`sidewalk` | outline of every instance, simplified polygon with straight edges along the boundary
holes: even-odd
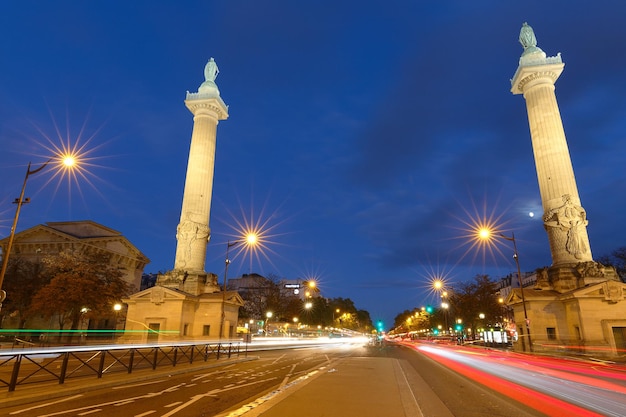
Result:
[[[339,416],[346,417],[413,417],[436,416],[447,417],[453,415],[416,372],[397,359],[380,357],[347,357],[309,374],[267,395],[232,412],[222,414],[218,417],[282,417],[286,416],[313,417]]]

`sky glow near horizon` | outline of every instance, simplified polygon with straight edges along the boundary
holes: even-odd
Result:
[[[46,169],[29,178],[26,194],[32,200],[21,212],[17,232],[48,221],[91,220],[121,232],[152,261],[144,272],[172,270],[193,119],[183,102],[186,91],[197,92],[207,60],[214,57],[220,71],[216,81],[230,116],[219,124],[206,270],[222,276],[227,243],[242,237],[238,230],[262,227],[264,252],[230,251],[229,278],[252,272],[292,279],[316,279],[324,296],[350,298],[376,320],[390,321],[400,312],[438,301],[430,287],[435,276],[452,285],[486,272],[495,279],[515,271],[512,243],[504,241],[487,251],[471,239],[471,225],[477,221],[496,224],[507,235],[515,234],[522,271],[550,265],[524,99],[509,92],[522,50],[517,38],[523,21],[533,26],[540,48],[550,57],[560,52],[566,68],[556,84],[556,91],[595,259],[625,245],[626,225],[621,212],[626,198],[626,171],[623,167],[626,150],[626,47],[625,2],[604,1],[588,4],[528,1],[523,6],[494,1],[433,3],[392,1],[383,8],[375,2],[238,2],[188,1],[182,5],[164,1],[104,2],[58,1],[51,3],[7,1],[0,19],[0,51],[4,64],[0,76],[0,176],[0,236],[7,237],[27,165],[45,163],[52,149],[83,149],[89,165],[70,181],[59,181]]]

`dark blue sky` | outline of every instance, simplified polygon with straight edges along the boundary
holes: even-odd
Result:
[[[472,218],[495,218],[506,233],[515,232],[523,271],[550,265],[549,245],[540,220],[541,209],[524,100],[508,91],[522,51],[517,35],[525,20],[534,28],[540,46],[550,57],[561,51],[565,67],[556,90],[582,202],[589,219],[589,232],[594,258],[626,245],[624,154],[626,150],[626,4],[622,1],[575,2],[524,1],[373,2],[367,1],[193,1],[4,1],[0,12],[0,178],[0,234],[7,236],[28,161],[42,164],[50,153],[43,145],[77,140],[91,150],[90,173],[76,184],[59,183],[50,169],[29,178],[27,193],[33,201],[22,210],[18,231],[49,221],[90,219],[119,231],[151,259],[146,273],[172,269],[193,117],[183,104],[186,91],[198,91],[206,61],[213,56],[221,71],[216,81],[229,108],[230,119],[219,123],[207,270],[222,276],[225,249],[237,223],[259,221],[270,226],[265,259],[234,258],[228,276],[254,272],[293,279],[316,276],[326,297],[349,297],[374,317],[390,321],[397,313],[433,301],[427,297],[429,276],[442,273],[451,282],[465,281],[482,272],[497,278],[515,270],[509,241],[502,244],[492,257],[470,249],[465,228]]]

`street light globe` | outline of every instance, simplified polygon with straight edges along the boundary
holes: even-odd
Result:
[[[485,240],[489,239],[491,235],[491,231],[488,229],[483,227],[479,229],[478,234],[479,238]]]
[[[118,312],[122,309],[122,305],[118,303],[116,303],[113,307],[114,311]]]
[[[62,163],[66,168],[70,168],[74,166],[76,164],[76,160],[75,156],[71,155],[64,155],[62,158]]]
[[[268,319],[272,317],[273,315],[274,314],[270,311],[269,310],[266,314],[266,316]]]
[[[246,241],[248,245],[253,245],[257,243],[258,237],[255,233],[248,233],[246,236]]]

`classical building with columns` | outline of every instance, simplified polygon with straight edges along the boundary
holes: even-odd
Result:
[[[187,339],[227,339],[235,336],[239,307],[243,305],[243,300],[236,291],[221,290],[216,274],[204,271],[207,246],[211,233],[209,225],[213,183],[217,129],[218,122],[228,118],[228,108],[222,99],[215,81],[219,70],[212,57],[204,68],[205,79],[196,93],[187,92],[185,105],[193,115],[193,127],[182,204],[180,220],[176,230],[177,245],[173,270],[158,276],[155,286],[133,295],[124,301],[129,305],[126,326],[126,338],[148,341],[161,341]]]
[[[105,253],[111,256],[110,261],[112,265],[120,266],[124,274],[124,280],[133,286],[135,290],[139,290],[143,271],[150,260],[119,232],[102,225],[93,221],[85,220],[80,221],[50,222],[38,225],[15,234],[11,258],[20,258],[28,261],[35,262],[47,256],[55,255],[68,250],[78,253]],[[0,246],[5,252],[8,241],[8,237],[0,240]]]
[[[537,270],[535,284],[532,288],[515,288],[508,294],[507,304],[513,307],[517,328],[521,335],[517,349],[539,351],[565,347],[584,353],[605,356],[626,355],[626,285],[619,278],[614,268],[605,266],[593,260],[587,229],[589,222],[579,196],[566,138],[555,93],[555,83],[565,67],[560,55],[549,57],[539,48],[533,29],[525,22],[518,37],[524,49],[519,61],[519,66],[511,82],[511,93],[523,95],[527,109],[532,144],[543,209],[543,219],[552,257],[552,265]],[[523,334],[527,328],[531,334]]]
[[[62,252],[69,251],[79,254],[105,254],[110,256],[109,262],[113,265],[120,268],[123,273],[123,279],[131,285],[134,291],[139,291],[143,270],[150,260],[125,237],[117,231],[90,220],[78,221],[50,222],[32,227],[15,234],[11,255],[11,260],[21,259],[31,262],[37,262],[48,256],[55,256]],[[57,320],[53,319],[44,321],[34,316],[28,320],[28,327],[45,329],[58,328]],[[6,328],[15,328],[20,326],[17,317],[9,316],[4,318],[2,325]],[[117,324],[113,321],[113,310],[110,318],[102,318],[100,324],[95,324],[97,328],[112,328]],[[0,240],[0,246],[5,254],[9,237]]]

